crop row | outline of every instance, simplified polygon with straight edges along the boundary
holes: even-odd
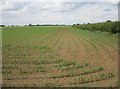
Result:
[[[57,51],[58,49],[59,51],[60,47],[61,49],[64,42],[65,38],[64,36],[58,46]]]
[[[113,60],[115,60],[113,56],[111,54],[109,50],[110,49],[108,49],[104,46],[105,45],[101,43],[96,40],[91,40],[93,39],[87,38],[89,37],[81,33],[78,34],[79,33],[77,33],[80,38],[81,38],[91,45],[92,47],[93,45],[93,47],[96,51],[97,54],[99,54],[99,49],[95,46],[98,45],[104,49],[107,53],[109,57],[110,56]]]
[[[60,34],[60,35],[56,37],[56,40],[55,38],[53,45],[52,43],[52,47],[53,47],[58,43],[60,38],[61,38],[62,34]]]
[[[71,81],[70,80],[69,84],[77,85],[75,84],[81,84],[93,82],[99,81],[111,78],[112,77],[114,77],[114,74],[111,72],[107,73],[101,73],[94,75],[88,76],[90,77],[84,76],[79,76],[75,78],[74,79],[75,82]]]
[[[78,76],[83,75],[89,74],[101,71],[105,70],[104,69],[104,67],[99,66],[97,67],[92,68],[88,69],[86,68],[79,70],[81,71],[77,71],[77,72],[73,70],[66,73],[55,74],[51,74],[50,77],[51,78],[57,78],[70,77]]]

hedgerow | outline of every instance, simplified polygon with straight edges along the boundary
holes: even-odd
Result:
[[[75,25],[75,24],[71,27],[79,28],[83,30],[95,31],[99,31],[110,32],[116,34],[116,33],[120,33],[120,21],[112,21],[114,22],[110,21],[106,21],[106,22],[97,23],[89,24],[91,23],[85,24],[79,24]]]

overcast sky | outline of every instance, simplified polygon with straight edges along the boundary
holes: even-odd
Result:
[[[35,1],[35,2],[23,0],[20,2],[16,2],[15,0],[10,2],[10,0],[0,0],[0,4],[2,7],[0,10],[0,15],[2,18],[2,23],[0,23],[1,24],[9,25],[13,24],[17,25],[23,25],[31,23],[32,24],[66,24],[83,23],[90,23],[101,22],[105,21],[109,19],[114,21],[117,20],[118,20],[118,5],[117,0],[107,0],[103,2],[94,2],[94,0],[87,2],[88,0],[85,0],[86,2],[77,2],[74,0],[74,2],[67,2],[69,1],[64,2],[63,0],[55,2],[55,0],[52,2],[41,2]]]

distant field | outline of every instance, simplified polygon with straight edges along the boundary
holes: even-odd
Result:
[[[118,86],[118,35],[105,32],[94,31],[94,32],[84,30],[73,28],[70,26],[31,26],[33,27],[27,26],[29,27],[4,27],[2,30],[3,39],[2,42],[2,50],[3,54],[2,63],[3,69],[2,67],[3,79],[3,86],[8,87],[49,87],[47,86],[54,87],[76,87],[74,86],[81,87],[113,87]]]

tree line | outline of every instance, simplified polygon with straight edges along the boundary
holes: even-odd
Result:
[[[116,33],[120,33],[120,21],[113,21],[113,22],[109,20],[105,21],[107,22],[96,23],[90,24],[91,23],[85,24],[73,24],[72,27],[79,28],[83,30],[95,31],[99,31],[110,32],[116,34]]]
[[[30,26],[68,26],[65,24],[38,24],[34,25],[32,24],[27,25]]]

